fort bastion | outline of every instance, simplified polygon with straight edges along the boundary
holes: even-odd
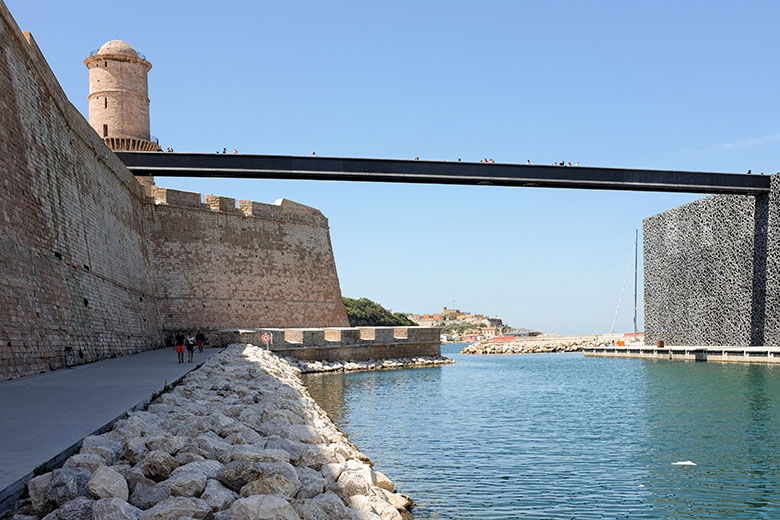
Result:
[[[0,0],[0,285],[0,380],[160,347],[176,328],[194,332],[199,327],[216,339],[218,329],[242,327],[348,327],[332,251],[327,220],[318,210],[284,199],[268,204],[172,190],[139,183],[108,147],[151,146],[145,75],[151,65],[130,47],[111,41],[85,62],[90,70],[90,118],[96,113],[92,127],[67,99],[31,35],[20,30]],[[114,109],[130,103],[148,114],[120,122]],[[118,74],[131,78],[131,89],[109,83]]]

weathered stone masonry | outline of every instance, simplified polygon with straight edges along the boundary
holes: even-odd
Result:
[[[169,328],[252,326],[347,326],[329,240],[327,222],[317,210],[285,201],[275,206],[244,202],[239,211],[225,198],[211,198],[202,207],[199,194],[145,191],[67,99],[30,34],[21,32],[0,0],[0,380],[161,346]]]
[[[772,176],[770,195],[751,196],[714,195],[645,219],[643,227],[644,243],[644,262],[645,336],[647,344],[656,344],[660,339],[671,345],[690,345],[713,346],[722,345],[745,346],[780,345],[780,178]]]

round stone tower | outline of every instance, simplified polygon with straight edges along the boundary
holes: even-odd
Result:
[[[161,148],[150,132],[149,102],[147,74],[153,65],[125,41],[113,40],[106,42],[98,51],[93,51],[84,62],[89,70],[89,123],[112,150],[147,151],[157,151]]]

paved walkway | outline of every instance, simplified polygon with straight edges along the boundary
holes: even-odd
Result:
[[[131,409],[149,399],[153,393],[162,389],[166,382],[173,382],[220,350],[216,348],[206,348],[204,353],[195,353],[194,363],[178,364],[174,348],[164,348],[129,356],[125,356],[0,383],[0,511],[9,494],[15,494],[26,481],[26,477],[40,464],[49,461]]]

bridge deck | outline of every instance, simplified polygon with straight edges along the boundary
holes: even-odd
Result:
[[[570,167],[535,165],[410,160],[261,155],[146,152],[123,152],[116,153],[134,175],[141,176],[324,180],[509,186],[702,193],[742,194],[755,195],[769,192],[770,176],[723,173],[590,167]]]

